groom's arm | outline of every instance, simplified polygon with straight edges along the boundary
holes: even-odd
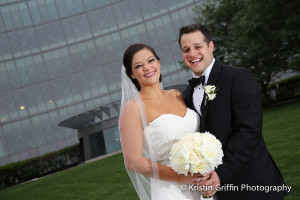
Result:
[[[251,156],[255,150],[258,142],[261,138],[262,120],[262,109],[261,96],[256,79],[249,70],[243,69],[240,68],[235,75],[232,84],[231,95],[232,103],[231,101],[232,119],[232,134],[223,149],[224,153],[223,164],[216,169],[216,171],[222,183],[230,183],[241,170],[245,164],[249,161]]]

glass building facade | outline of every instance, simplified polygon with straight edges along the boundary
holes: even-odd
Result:
[[[78,131],[74,129],[57,126],[60,122],[84,112],[119,101],[121,97],[120,72],[123,54],[126,48],[133,43],[144,43],[154,47],[161,59],[161,71],[163,75],[163,83],[166,87],[188,83],[189,73],[180,67],[177,61],[182,60],[178,42],[178,29],[182,26],[192,23],[194,15],[193,8],[201,1],[193,0],[32,0],[0,0],[0,165],[42,155],[78,143]],[[118,135],[117,127],[111,127],[105,130],[104,139],[109,137],[107,147],[112,152],[121,146],[116,142]],[[102,112],[97,121],[102,121],[118,116],[119,111],[113,106],[108,113]]]

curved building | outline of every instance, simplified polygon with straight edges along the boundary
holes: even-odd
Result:
[[[155,48],[161,60],[164,87],[168,87],[176,85],[186,84],[188,77],[188,72],[180,67],[178,61],[182,59],[178,43],[178,29],[182,26],[193,22],[194,13],[193,8],[200,2],[195,0],[58,0],[1,0],[0,5],[0,166],[5,164],[38,156],[78,143],[78,138],[90,137],[88,145],[82,140],[83,146],[89,146],[90,151],[85,153],[91,158],[102,154],[120,150],[119,135],[115,121],[119,112],[117,103],[120,99],[120,71],[123,53],[126,48],[133,43],[145,43]],[[102,133],[95,136],[95,130]],[[106,148],[100,147],[104,143]]]

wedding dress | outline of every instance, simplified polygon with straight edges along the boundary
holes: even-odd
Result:
[[[153,151],[156,157],[158,162],[169,167],[170,163],[169,158],[172,145],[178,141],[179,141],[181,137],[189,133],[196,132],[199,126],[200,120],[198,114],[190,109],[188,107],[185,116],[183,117],[172,114],[162,114],[147,125],[144,130],[144,136],[151,138],[152,145]],[[165,199],[170,200],[198,200],[202,199],[202,196],[197,185],[191,185],[175,182],[171,182],[167,181],[159,180],[160,187],[159,192],[159,200]],[[210,198],[207,200],[212,200],[215,198]]]
[[[197,132],[200,122],[198,114],[192,110],[187,108],[185,115],[183,117],[172,114],[165,114],[161,115],[148,124],[148,122],[145,107],[139,92],[133,83],[127,75],[124,66],[121,67],[121,76],[122,94],[120,110],[119,127],[119,131],[121,124],[123,129],[126,130],[126,119],[131,117],[131,110],[125,109],[135,104],[138,108],[141,122],[143,127],[142,132],[143,152],[143,156],[151,161],[151,167],[153,178],[150,178],[141,174],[138,168],[133,168],[130,170],[126,170],[137,193],[140,199],[145,200],[198,200],[202,199],[201,193],[189,185],[175,182],[164,181],[159,179],[159,172],[157,162],[167,166],[170,164],[169,159],[171,148],[173,144],[180,140],[181,137],[189,133]],[[124,155],[124,147],[128,143],[121,143]],[[210,198],[209,200],[217,200],[214,198]],[[122,142],[122,133],[120,136]]]

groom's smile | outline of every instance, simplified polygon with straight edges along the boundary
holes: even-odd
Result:
[[[200,76],[212,62],[213,60],[213,53],[214,45],[212,41],[211,40],[208,44],[206,41],[203,34],[199,31],[198,31],[190,33],[184,34],[183,34],[180,41],[183,59],[186,66],[193,71],[195,75]]]
[[[192,64],[197,63],[201,62],[202,59],[195,59],[197,60],[192,60],[191,63],[194,63]]]

